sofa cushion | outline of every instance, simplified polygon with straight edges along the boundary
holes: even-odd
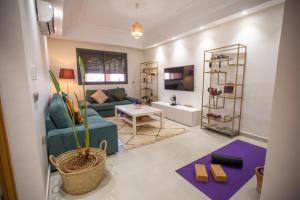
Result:
[[[110,103],[105,103],[101,104],[95,103],[89,105],[89,108],[91,108],[97,111],[102,110],[110,110],[114,109],[114,104],[113,104],[114,102]]]
[[[88,117],[88,124],[90,125],[95,124],[99,124],[107,122],[107,121],[102,118],[102,117],[98,115],[99,116],[92,116]]]
[[[117,88],[113,93],[113,97],[119,101],[121,101],[125,99],[127,95],[125,92],[126,91],[122,88]]]
[[[96,101],[90,96],[93,94],[98,90],[86,90],[86,100],[91,103],[96,103]]]
[[[71,127],[72,126],[72,122],[65,104],[61,96],[56,93],[52,96],[48,112],[51,119],[55,125],[58,129]]]
[[[74,115],[75,124],[81,124],[83,121],[83,119],[80,112],[74,105],[72,101],[70,96],[66,94],[63,93],[63,98],[66,106],[68,110],[70,116],[73,121],[72,116]]]
[[[46,131],[49,132],[51,130],[56,129],[56,127],[52,120],[51,119],[49,115],[49,111],[46,116],[45,123],[46,121]]]
[[[100,104],[104,103],[108,98],[108,97],[102,90],[98,90],[90,96],[93,100]]]
[[[109,102],[113,102],[117,101],[113,96],[113,94],[115,90],[116,89],[107,89],[105,92],[106,94],[109,98]]]
[[[131,101],[132,103],[136,103],[139,102],[139,99],[134,97],[130,97],[128,96],[124,99]]]
[[[111,103],[113,107],[119,105],[123,105],[132,104],[132,102],[128,100],[123,100],[121,101],[116,101]]]
[[[99,116],[99,115],[94,109],[90,108],[89,109],[88,107],[87,112],[88,117],[93,116]],[[82,112],[84,112],[84,109],[82,109]]]

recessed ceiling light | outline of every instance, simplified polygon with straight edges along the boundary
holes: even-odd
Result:
[[[202,26],[201,25],[200,30],[204,30],[204,27]]]
[[[242,12],[242,15],[247,15],[248,13],[246,10]]]

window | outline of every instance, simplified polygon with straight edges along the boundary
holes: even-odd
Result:
[[[77,63],[78,83],[82,85],[82,78],[80,72],[78,58],[80,55],[86,67],[86,73],[84,79],[86,84],[92,85],[103,84],[128,84],[127,63],[127,53],[113,52],[96,50],[84,49],[76,48],[77,59]]]

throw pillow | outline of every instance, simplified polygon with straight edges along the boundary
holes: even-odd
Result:
[[[96,101],[95,101],[91,98],[92,97],[90,96],[98,90],[86,90],[86,98],[87,102],[92,103],[96,103]]]
[[[121,89],[117,88],[113,93],[113,97],[119,101],[121,101],[125,99],[127,95],[123,89]]]
[[[63,97],[67,108],[69,112],[69,114],[72,120],[72,115],[74,115],[75,124],[79,124],[83,122],[83,119],[78,109],[75,108],[73,102],[72,102],[70,97],[67,95],[66,95]]]
[[[97,90],[96,92],[91,95],[91,98],[95,101],[100,104],[104,103],[108,98],[107,94],[106,96],[105,93],[101,90]]]
[[[75,114],[74,112],[75,116],[75,122],[76,124],[80,124],[83,123],[83,119],[79,110],[77,109],[75,109]]]
[[[107,89],[105,92],[106,94],[109,98],[109,102],[114,102],[118,100],[113,97],[113,92],[114,94],[115,89]]]
[[[72,126],[72,124],[70,116],[68,114],[66,106],[63,99],[59,94],[55,93],[52,97],[49,108],[49,115],[54,124],[56,128],[60,129],[63,128],[67,128]]]

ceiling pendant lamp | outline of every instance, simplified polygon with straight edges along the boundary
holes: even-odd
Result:
[[[143,35],[144,28],[143,27],[139,22],[138,23],[136,19],[136,22],[131,25],[131,35],[136,39],[138,39],[142,37]],[[137,11],[139,7],[139,3],[137,3],[135,4],[136,10]]]

